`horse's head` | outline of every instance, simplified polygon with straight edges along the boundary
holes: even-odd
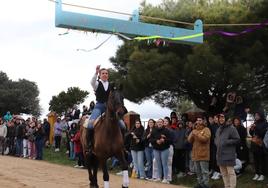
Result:
[[[122,88],[121,86],[117,87],[113,84],[111,84],[111,88],[108,100],[108,104],[107,106],[108,110],[116,115],[116,118],[121,119],[123,116],[127,111],[124,105],[124,97],[122,93]]]

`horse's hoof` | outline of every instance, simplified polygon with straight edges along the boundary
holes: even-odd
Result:
[[[129,188],[127,187],[122,185],[122,188]]]
[[[99,188],[99,186],[97,185],[89,185],[89,188]]]

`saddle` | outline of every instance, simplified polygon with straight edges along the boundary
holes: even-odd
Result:
[[[105,116],[105,112],[99,116],[93,123],[93,127],[95,127],[100,120]],[[90,121],[89,117],[87,117],[84,122],[83,125],[84,128],[88,128],[89,121]]]

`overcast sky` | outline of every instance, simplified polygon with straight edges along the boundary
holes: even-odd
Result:
[[[1,2],[0,11],[0,22],[1,26],[0,35],[0,71],[6,72],[10,79],[15,80],[22,78],[35,82],[38,86],[40,91],[40,102],[43,109],[43,114],[48,114],[48,104],[52,97],[62,91],[66,91],[68,87],[78,87],[91,93],[84,104],[88,105],[91,100],[96,100],[90,84],[90,80],[95,70],[96,65],[101,64],[101,66],[108,68],[113,66],[108,59],[115,54],[117,48],[122,42],[117,39],[116,36],[111,37],[108,41],[98,49],[94,51],[88,52],[77,51],[77,49],[84,49],[88,50],[96,47],[102,42],[109,37],[109,35],[101,34],[86,33],[77,31],[69,31],[68,35],[58,35],[67,31],[66,29],[56,28],[54,24],[55,16],[55,4],[47,0],[34,0],[18,1],[10,0]],[[119,11],[122,12],[130,13],[139,8],[139,4],[142,0],[119,0],[115,1],[107,0],[66,0],[62,2]],[[126,105],[128,109],[141,114],[141,118],[145,119],[150,118],[157,118],[169,115],[170,111],[155,104],[151,101],[147,101],[139,105],[126,101]],[[105,14],[97,12],[91,12],[98,15],[123,19],[128,19],[128,17],[122,17],[117,15]],[[150,0],[149,2],[156,4],[161,0]],[[90,10],[76,10],[71,11],[84,12]],[[69,10],[70,6],[63,9]]]

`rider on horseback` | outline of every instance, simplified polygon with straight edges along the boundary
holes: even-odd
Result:
[[[93,153],[92,152],[93,147],[94,127],[93,125],[95,120],[102,114],[105,112],[108,99],[111,88],[111,86],[109,83],[108,79],[109,77],[108,70],[104,68],[100,69],[100,65],[96,66],[96,71],[91,81],[91,84],[95,92],[96,98],[96,104],[89,119],[88,130],[88,144],[89,154]],[[120,127],[121,131],[124,131],[126,128],[125,124],[121,118],[118,123]]]

